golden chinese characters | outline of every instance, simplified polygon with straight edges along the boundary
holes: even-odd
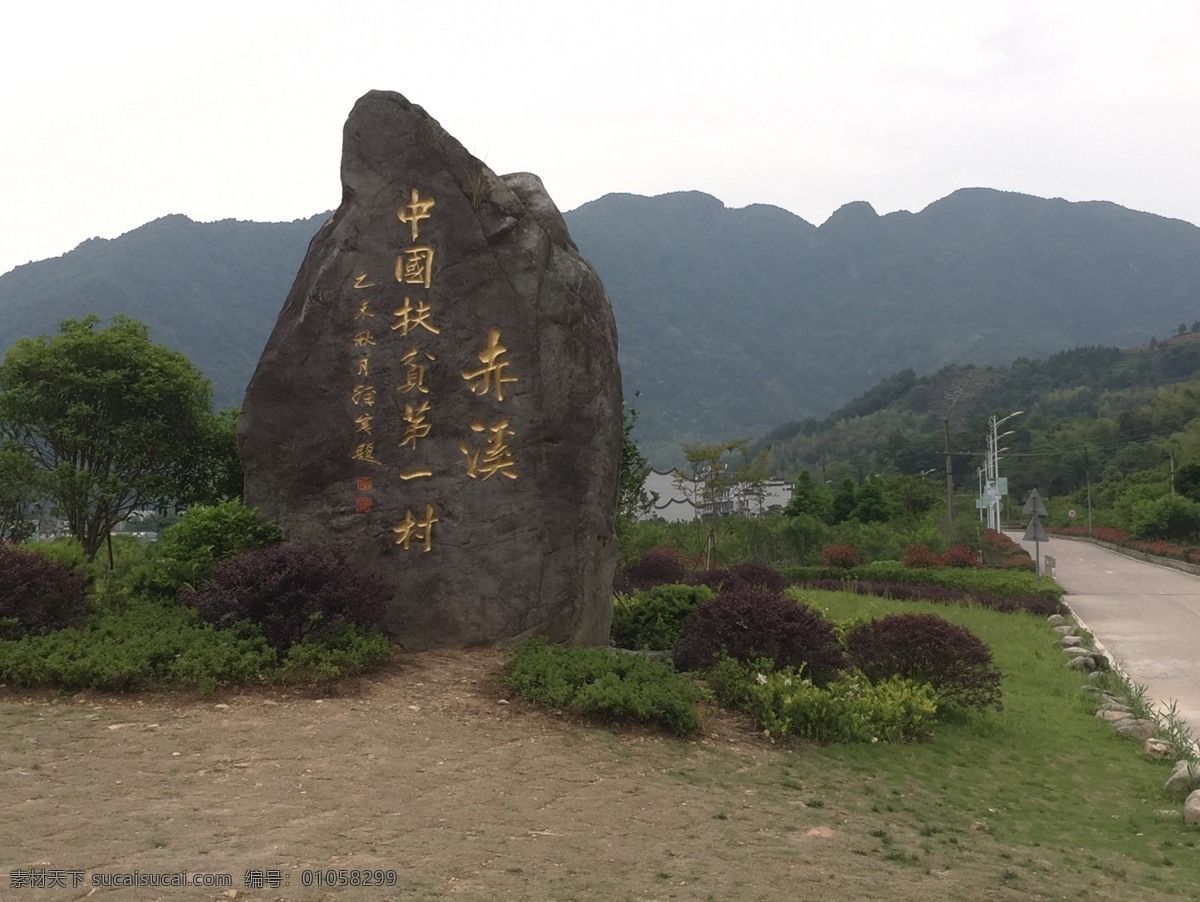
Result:
[[[431,505],[427,505],[424,520],[418,520],[414,518],[411,510],[406,511],[405,519],[400,523],[392,527],[395,537],[395,543],[408,550],[411,542],[416,541],[422,543],[424,552],[429,552],[432,547],[432,528],[434,523],[438,522]]]
[[[407,337],[410,331],[419,326],[433,334],[439,334],[440,330],[429,321],[431,307],[419,300],[415,309],[412,305],[410,299],[406,296],[402,307],[393,312],[397,320],[391,327],[393,331],[399,331],[402,336]]]
[[[395,278],[397,282],[409,284],[421,284],[427,289],[431,286],[434,249],[429,246],[418,246],[405,249],[402,254],[397,256],[395,262]]]
[[[396,213],[400,221],[410,225],[411,231],[411,241],[416,242],[419,237],[419,225],[422,220],[430,218],[429,210],[435,205],[435,200],[431,198],[421,199],[418,189],[414,188],[411,191],[411,202]]]
[[[518,377],[506,375],[508,361],[501,361],[500,357],[506,353],[508,349],[500,343],[500,329],[493,329],[489,331],[488,345],[477,355],[484,366],[476,370],[462,373],[462,378],[470,384],[470,390],[478,395],[487,395],[494,391],[498,401],[504,401],[504,384],[518,381]]]
[[[465,444],[460,445],[460,449],[466,456],[466,468],[469,477],[487,479],[498,473],[510,479],[516,479],[515,462],[507,439],[516,435],[509,427],[509,419],[502,419],[489,428],[480,422],[473,422],[470,428],[477,433],[489,433],[486,444],[472,448]]]

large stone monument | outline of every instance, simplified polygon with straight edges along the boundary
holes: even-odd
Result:
[[[238,429],[247,502],[281,525],[288,540],[338,547],[357,566],[371,567],[395,588],[387,618],[399,641],[408,648],[504,643],[538,633],[567,643],[607,643],[615,556],[614,514],[622,431],[621,392],[613,314],[600,280],[573,243],[559,211],[533,174],[495,176],[421,108],[395,93],[375,91],[358,100],[345,125],[342,165],[343,201],[313,240],[247,390]]]

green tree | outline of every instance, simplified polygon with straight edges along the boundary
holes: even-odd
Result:
[[[855,495],[855,503],[848,518],[863,523],[886,522],[897,516],[900,510],[899,504],[888,490],[882,477],[876,475],[868,478],[859,486]]]
[[[655,493],[648,494],[645,490],[645,481],[650,472],[651,467],[632,438],[639,414],[637,410],[628,405],[623,405],[623,442],[620,460],[617,513],[618,521],[630,522],[637,519],[639,515],[648,513],[656,500]]]
[[[783,512],[784,517],[794,517],[807,514],[824,524],[831,523],[833,498],[828,486],[815,480],[808,470],[803,470],[797,477],[793,485],[793,493]]]
[[[244,489],[244,476],[237,450],[236,427],[240,411],[235,407],[221,411],[207,418],[201,447],[195,467],[188,475],[178,498],[181,505],[216,505],[222,502],[241,499]]]
[[[767,477],[764,453],[752,459],[749,453],[749,439],[741,439],[719,444],[685,444],[683,448],[687,462],[687,471],[676,471],[675,485],[696,509],[696,523],[707,567],[712,567],[717,559],[717,548],[719,540],[731,530],[728,524],[731,517],[752,515],[761,509]]]
[[[1164,539],[1176,541],[1190,540],[1200,534],[1200,504],[1180,496],[1167,494],[1152,500],[1144,499],[1134,504],[1130,516],[1130,533],[1138,539]]]
[[[38,469],[33,459],[25,450],[15,446],[0,446],[0,539],[16,543],[26,541],[34,532],[35,507],[42,496],[38,481]]]
[[[91,561],[110,536],[112,529],[139,508],[167,504],[179,498],[196,478],[212,431],[211,386],[182,354],[150,342],[145,324],[118,315],[108,327],[97,330],[98,316],[62,321],[57,336],[19,339],[0,365],[0,435],[28,451],[42,472],[46,494],[53,500]]]
[[[1200,462],[1193,461],[1179,468],[1175,476],[1175,482],[1177,490],[1181,495],[1190,500],[1200,502]]]
[[[850,519],[857,503],[858,486],[853,477],[847,476],[839,484],[833,494],[831,517],[831,522],[836,524]]]

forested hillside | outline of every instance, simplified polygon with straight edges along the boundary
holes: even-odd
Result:
[[[565,215],[574,239],[602,275],[615,308],[626,396],[640,390],[638,440],[647,456],[659,467],[678,462],[681,442],[759,436],[781,423],[824,414],[905,369],[917,380],[953,364],[1004,364],[1084,345],[1140,346],[1200,317],[1200,229],[1187,223],[1128,210],[1109,203],[1071,203],[981,189],[964,189],[916,213],[900,212],[879,217],[867,203],[846,204],[819,228],[779,208],[760,205],[735,210],[698,191],[659,196],[608,195]],[[0,278],[0,353],[17,337],[48,332],[65,316],[128,314],[149,324],[153,338],[187,354],[214,381],[219,405],[237,405],[320,217],[290,223],[196,222],[170,215],[111,241],[93,240],[58,258],[22,266]],[[929,391],[973,391],[968,378]]]
[[[17,338],[54,332],[59,320],[94,313],[106,321],[121,312],[148,324],[152,340],[184,353],[214,384],[217,407],[237,406],[311,238],[323,220],[324,214],[288,223],[259,223],[230,220],[199,224],[179,214],[156,220],[113,240],[93,239],[58,258],[24,265],[0,277],[0,354]]]
[[[1044,360],[1017,359],[1010,367],[951,366],[924,377],[907,369],[883,381],[827,418],[794,421],[772,431],[759,444],[773,474],[792,477],[805,470],[833,483],[849,475],[858,481],[880,471],[925,476],[936,481],[945,473],[945,419],[950,421],[950,446],[958,486],[974,487],[986,444],[989,417],[1003,418],[1020,411],[1005,424],[1003,471],[1017,496],[1035,487],[1045,495],[1065,495],[1103,477],[1115,479],[1144,470],[1200,458],[1200,342],[1183,340],[1191,334],[1170,342],[1157,342],[1154,350],[1123,351],[1114,347],[1086,347],[1056,354]]]
[[[1183,222],[1137,213],[1106,203],[1070,203],[982,189],[965,189],[914,213],[877,215],[867,203],[847,204],[819,228],[777,208],[757,206],[731,211],[709,196],[695,193],[648,198],[616,194],[584,206],[568,217],[573,235],[600,272],[615,302],[626,386],[639,389],[651,456],[660,460],[670,439],[760,434],[774,423],[829,411],[875,383],[907,367],[926,375],[952,363],[1001,364],[1084,345],[1136,345],[1148,342],[1154,328],[1200,316],[1200,229]]]

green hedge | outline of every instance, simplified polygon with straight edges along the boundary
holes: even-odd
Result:
[[[698,700],[701,694],[692,681],[666,665],[640,655],[615,653],[604,648],[568,648],[549,644],[541,637],[524,642],[510,661],[505,682],[521,696],[550,708],[568,710],[581,715],[611,720],[630,720],[663,727],[679,735],[690,733],[699,726]]]

